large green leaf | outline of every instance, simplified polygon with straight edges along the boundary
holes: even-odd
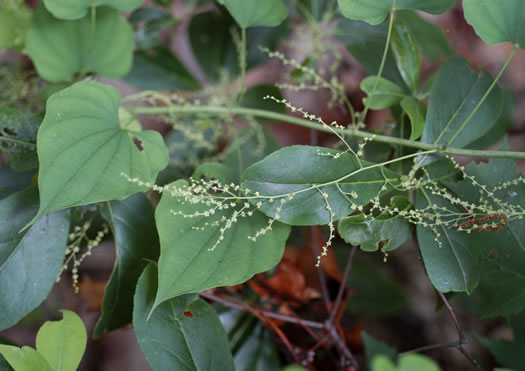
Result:
[[[488,132],[497,123],[503,108],[503,92],[498,86],[493,90],[468,123],[461,129],[463,124],[479,103],[493,81],[492,77],[485,71],[480,74],[475,73],[470,67],[470,62],[463,58],[453,57],[441,66],[434,83],[432,87],[425,124],[421,140],[422,142],[442,145],[447,143],[456,147],[464,147],[474,142]]]
[[[234,370],[233,359],[230,351],[228,338],[214,309],[204,301],[195,295],[187,295],[169,300],[157,307],[149,319],[149,314],[154,306],[155,294],[157,287],[157,271],[153,265],[149,265],[142,274],[138,283],[134,301],[133,322],[135,333],[139,344],[154,371],[173,370],[193,370],[197,371],[214,370]]]
[[[48,99],[45,117],[37,136],[37,147],[40,164],[39,183],[41,203],[39,213],[35,219],[52,211],[75,206],[116,199],[123,199],[134,193],[147,190],[148,186],[132,183],[125,177],[136,178],[144,182],[154,182],[159,171],[166,167],[168,160],[167,150],[159,133],[151,131],[133,131],[122,128],[119,120],[118,111],[120,100],[119,92],[114,88],[97,82],[80,82],[55,94]]]
[[[521,0],[502,0],[498,1],[486,0],[464,0],[463,5],[466,21],[473,26],[476,33],[487,43],[492,44],[496,44],[504,42],[511,42],[521,48],[525,48],[525,3]]]
[[[263,1],[257,0],[220,0],[225,6],[236,21],[241,27],[266,26],[273,27],[277,26],[287,17],[288,11],[282,0],[267,0]]]
[[[156,300],[156,306],[166,300],[183,294],[197,292],[214,287],[238,284],[246,281],[255,274],[268,270],[277,264],[281,259],[290,228],[282,223],[274,223],[272,229],[260,237],[254,242],[248,238],[268,226],[268,218],[258,211],[254,211],[252,216],[236,216],[237,221],[232,223],[231,228],[225,230],[221,241],[220,229],[238,213],[243,204],[216,211],[208,216],[185,217],[173,213],[176,211],[188,215],[209,210],[210,206],[188,202],[182,197],[171,196],[169,192],[164,192],[155,214],[161,245],[161,253],[159,261],[159,289]],[[170,185],[181,193],[188,189],[185,181],[178,181]],[[217,243],[213,251],[208,251]]]
[[[479,233],[469,233],[447,228],[442,225],[434,225],[435,231],[429,226],[418,224],[417,229],[417,236],[425,267],[430,280],[436,289],[442,292],[463,292],[472,293],[477,286],[479,282],[483,266],[483,250],[479,240]],[[416,209],[423,209],[432,204],[438,207],[445,207],[452,212],[460,213],[457,207],[434,195],[428,189],[419,189],[416,195]],[[429,225],[436,221],[428,221]],[[446,216],[441,218],[445,220]]]
[[[44,357],[34,349],[28,346],[25,346],[21,348],[9,345],[0,345],[0,354],[2,354],[14,370],[19,371],[33,371],[37,370],[42,371],[54,371]]]
[[[489,317],[517,314],[525,310],[525,275],[523,271],[525,264],[525,219],[512,218],[501,231],[481,232],[483,236],[478,243],[480,248],[484,250],[484,266],[481,284],[484,291],[488,293],[490,304],[483,315]],[[490,193],[495,187],[500,187],[505,183],[509,184],[503,189],[494,191],[494,197],[501,202],[490,201],[494,209],[505,214],[510,212],[501,209],[501,205],[514,205],[515,211],[523,210],[525,206],[525,182],[513,182],[523,176],[517,172],[515,160],[507,159],[493,159],[487,164],[471,164],[465,169],[468,174],[475,177],[476,181],[485,186]],[[446,183],[446,185],[462,198],[469,202],[477,204],[482,197],[486,198],[486,192],[478,187],[474,187],[469,179],[458,183]],[[505,145],[501,148],[505,151],[509,147]]]
[[[36,185],[0,201],[0,329],[8,328],[12,326],[38,306],[48,295],[55,282],[63,263],[69,228],[69,215],[65,212],[53,213],[41,219],[28,230],[23,233],[19,232],[33,217],[36,213],[38,208],[38,193]]]
[[[109,222],[113,231],[115,238],[117,257],[112,275],[106,287],[101,316],[94,331],[94,337],[98,338],[107,332],[124,326],[131,322],[132,318],[133,297],[138,279],[147,264],[147,260],[156,261],[159,255],[159,242],[155,224],[153,207],[148,199],[140,192],[122,201],[113,201],[105,206],[102,212],[103,217]]]
[[[73,312],[65,310],[63,313],[63,319],[59,321],[48,321],[43,324],[39,330],[36,337],[36,350],[47,360],[53,371],[75,371],[81,360],[86,347],[87,339],[86,329],[82,320],[78,315]]]
[[[65,21],[56,19],[41,5],[36,9],[33,19],[33,23],[27,35],[26,46],[27,53],[31,57],[40,76],[51,82],[72,81],[76,73],[82,75],[90,72],[109,77],[122,77],[131,69],[133,46],[133,31],[130,25],[118,11],[110,8],[104,7],[97,10],[96,19],[96,28],[93,27],[89,16],[73,21]]]
[[[258,192],[262,199],[253,199],[252,203],[263,202],[260,210],[270,217],[291,225],[313,225],[328,224],[331,220],[336,221],[350,214],[356,207],[367,204],[383,192],[381,187],[390,188],[385,177],[391,182],[397,182],[398,175],[389,170],[365,161],[359,161],[354,155],[320,147],[298,145],[280,149],[248,168],[243,174],[243,187],[253,193]],[[265,197],[273,197],[274,201],[269,203]],[[334,214],[331,219],[328,205]]]
[[[108,6],[121,11],[130,11],[141,5],[144,0],[73,0],[75,1],[67,0],[44,0],[44,3],[47,9],[57,18],[70,20],[77,19],[84,17],[91,8],[101,6]],[[95,11],[100,12],[100,8]]]
[[[414,9],[419,10],[433,14],[441,14],[453,6],[456,2],[456,0],[383,0],[338,0],[339,6],[343,15],[348,18],[362,20],[370,24],[375,25],[380,24],[386,17],[389,10],[393,9],[395,4],[395,9]]]

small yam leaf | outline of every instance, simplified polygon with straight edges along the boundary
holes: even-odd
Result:
[[[89,10],[101,6],[107,6],[115,9],[119,11],[130,11],[136,8],[142,4],[145,0],[73,0],[75,1],[67,0],[44,0],[44,3],[47,9],[52,13],[54,17],[61,19],[72,20],[81,18],[87,15]],[[97,13],[100,9],[96,9]]]
[[[387,16],[388,11],[392,10],[395,2],[395,9],[413,9],[422,11],[433,14],[440,14],[445,12],[455,4],[456,0],[382,0],[338,0],[340,9],[343,15],[348,18],[362,20],[373,25],[377,25],[384,21]]]
[[[144,182],[153,183],[158,173],[167,166],[168,154],[161,135],[153,131],[132,131],[121,128],[118,114],[120,101],[120,94],[115,88],[96,82],[80,82],[55,94],[48,99],[46,113],[37,137],[37,147],[40,164],[39,182],[40,196],[40,210],[35,220],[51,211],[115,199],[123,199],[134,193],[147,190],[148,186],[130,182],[127,178],[136,178]],[[135,143],[136,139],[140,142],[140,147]]]
[[[14,346],[0,344],[0,353],[7,361],[12,368],[16,371],[54,371],[44,357],[34,349],[28,346],[25,346],[21,348]]]
[[[132,320],[133,297],[138,279],[147,264],[147,260],[157,261],[159,254],[159,240],[155,224],[153,206],[143,193],[137,193],[121,201],[112,201],[102,209],[102,215],[111,226],[115,239],[117,257],[111,277],[106,287],[102,308],[101,316],[94,331],[94,338],[98,338],[105,333],[119,328],[129,324]]]
[[[354,245],[360,245],[361,250],[371,252],[377,251],[382,243],[382,251],[391,251],[402,245],[410,236],[412,228],[406,219],[398,214],[392,216],[389,212],[385,211],[374,219],[374,217],[362,214],[350,216],[340,221],[338,225],[338,231],[340,236],[348,243]],[[407,199],[402,197],[396,197],[392,199],[391,206],[392,209],[396,208],[400,211],[411,209],[411,206]]]
[[[404,111],[409,116],[411,127],[411,131],[410,140],[415,140],[419,138],[422,134],[424,129],[426,117],[427,106],[422,102],[416,98],[407,96],[400,103],[401,107]]]
[[[171,299],[158,306],[148,320],[149,314],[154,306],[158,280],[156,268],[150,264],[144,271],[139,279],[134,301],[133,318],[134,331],[140,346],[153,370],[177,370],[210,371],[215,370],[234,371],[234,366],[228,338],[215,310],[203,300],[194,295],[186,295]],[[190,312],[191,316],[183,315]]]
[[[472,293],[478,285],[483,267],[483,253],[479,238],[479,232],[469,233],[446,228],[441,225],[434,225],[437,221],[429,221],[417,225],[417,237],[428,276],[434,287],[441,292],[461,292]],[[422,210],[433,204],[439,207],[446,207],[450,210],[459,213],[460,211],[457,207],[432,194],[429,190],[421,189],[416,192],[416,208]],[[428,213],[433,214],[430,207]]]
[[[493,81],[492,77],[485,70],[479,75],[471,69],[469,60],[459,57],[453,57],[441,66],[432,87],[426,119],[421,139],[422,142],[439,145],[443,145],[447,143],[452,146],[461,148],[467,146],[483,136],[497,123],[503,109],[504,96],[502,90],[497,85],[492,91],[467,124],[461,129],[465,121],[479,103]]]
[[[53,371],[75,371],[79,365],[86,347],[87,339],[86,329],[82,320],[78,315],[71,311],[63,310],[63,319],[58,321],[46,321],[39,330],[36,337],[36,349],[47,361]]]
[[[168,190],[164,192],[155,214],[161,247],[161,253],[158,265],[159,273],[159,288],[154,307],[165,301],[183,294],[193,293],[220,286],[227,286],[241,283],[251,278],[254,274],[266,271],[276,265],[281,259],[290,227],[277,222],[273,223],[272,228],[254,241],[248,238],[268,226],[269,220],[265,215],[255,210],[251,216],[235,216],[245,205],[241,202],[233,207],[228,200],[227,208],[217,209],[212,213],[207,212],[214,207],[201,203],[193,203],[186,199],[192,192],[185,181],[181,180],[171,184]],[[223,235],[220,231],[225,228]],[[228,222],[232,225],[227,228]]]
[[[33,186],[27,189],[14,194],[0,201],[0,330],[11,327],[37,307],[48,295],[54,285],[63,263],[69,229],[69,215],[65,212],[59,212],[48,215],[38,221],[31,228],[20,234],[20,230],[35,216],[39,204],[37,187]]]
[[[321,147],[296,145],[280,149],[248,168],[243,174],[242,187],[253,195],[262,197],[251,200],[252,204],[262,203],[258,209],[270,217],[291,225],[325,225],[343,218],[391,188],[389,184],[399,182],[397,174],[376,164],[357,159],[355,155]],[[331,218],[328,205],[333,213]]]
[[[502,0],[498,1],[488,0],[464,0],[463,5],[465,18],[469,24],[473,26],[476,33],[488,44],[496,44],[506,42],[510,42],[523,49],[525,48],[525,2],[522,0]]]
[[[27,35],[26,44],[27,53],[31,57],[40,76],[47,80],[52,82],[73,81],[76,74],[94,73],[107,77],[121,77],[127,74],[132,65],[134,34],[131,26],[117,10],[105,7],[98,9],[96,15],[96,26],[94,34],[89,16],[73,21],[65,21],[56,19],[41,5],[36,9],[33,19],[33,23]],[[67,1],[73,3],[78,0]]]
[[[415,38],[408,25],[403,20],[396,20],[393,25],[392,32],[392,37],[390,47],[395,59],[397,67],[405,83],[410,89],[412,93],[416,92],[419,86],[420,68],[420,56],[417,44]]]
[[[368,96],[362,100],[370,109],[384,109],[398,104],[405,96],[405,94],[401,87],[398,86],[394,83],[384,78],[376,76],[370,76],[362,80],[360,87]]]
[[[264,26],[273,27],[277,26],[288,16],[288,11],[282,0],[220,0],[228,10],[238,24],[242,27]]]

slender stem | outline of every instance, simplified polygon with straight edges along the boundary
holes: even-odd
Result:
[[[240,176],[243,172],[244,167],[243,166],[243,161],[238,134],[232,119],[228,118],[226,121],[228,125],[229,129],[229,130],[232,134],[234,140],[234,144],[236,151],[238,163],[239,174]]]
[[[331,313],[329,319],[329,321],[333,323],[339,309],[346,286],[346,282],[348,278],[352,265],[354,256],[356,252],[357,248],[356,246],[352,246],[346,265],[345,269],[339,290]]]
[[[414,353],[424,352],[437,349],[452,348],[457,348],[462,344],[460,340],[459,340],[447,343],[429,345],[420,347],[402,352],[398,353],[397,356],[398,357],[405,355],[405,354]]]
[[[484,368],[473,358],[472,357],[460,344],[457,348],[479,371],[484,371]]]
[[[450,144],[460,133],[470,121],[477,112],[497,84],[498,81],[508,66],[513,57],[518,49],[518,45],[515,45],[508,57],[505,63],[492,83],[481,99],[472,111],[452,137],[447,141],[446,145]]]
[[[239,97],[239,101],[242,101],[244,94],[246,90],[246,78],[247,60],[246,30],[246,26],[241,26],[241,40],[239,56],[239,61],[241,72],[241,89]]]
[[[188,105],[183,106],[151,107],[135,107],[131,109],[135,114],[154,115],[177,114],[204,114],[227,115],[239,115],[261,117],[277,121],[281,121],[324,132],[332,133],[331,129],[321,124],[297,117],[276,112],[259,109],[239,107],[206,106]],[[381,143],[394,144],[425,150],[434,150],[441,153],[452,155],[485,158],[502,158],[525,159],[525,152],[499,151],[473,150],[448,147],[425,143],[387,136],[379,135],[364,131],[352,129],[345,129],[340,132],[346,135],[361,138],[369,138]]]
[[[363,111],[359,118],[359,122],[364,124],[368,110],[379,83],[379,79],[382,75],[389,49],[392,31],[395,16],[396,4],[396,0],[394,0],[390,14],[389,21],[387,36],[385,45],[380,65],[374,85],[372,91],[367,100]]]
[[[30,142],[13,138],[2,136],[0,134],[0,141],[3,141],[12,143],[26,146],[33,147],[35,146],[35,143]]]
[[[321,291],[323,300],[327,311],[331,311],[330,298],[326,281],[326,277],[323,270],[323,266],[317,266],[317,270]],[[319,256],[320,253],[318,247],[318,242],[316,227],[311,227],[310,230],[312,242],[312,249],[315,256]]]
[[[93,40],[94,43],[94,39],[96,27],[96,5],[94,2],[91,6],[91,25],[91,29]]]
[[[460,342],[463,343],[465,342],[465,338],[463,330],[451,306],[445,296],[442,292],[438,291],[438,293],[451,317],[456,327],[458,334]]]
[[[247,311],[247,306],[249,308],[248,312],[253,314],[257,313],[262,317],[272,318],[283,321],[306,326],[313,328],[324,329],[325,327],[323,323],[306,320],[271,312],[255,309],[242,304],[234,302],[206,292],[202,292],[198,294],[204,298],[216,302],[221,303],[222,305],[242,311]]]

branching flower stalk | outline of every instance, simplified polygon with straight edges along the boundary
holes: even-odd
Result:
[[[60,282],[60,277],[63,272],[67,270],[72,262],[71,272],[72,274],[73,286],[75,293],[79,293],[79,268],[81,264],[86,258],[92,254],[92,250],[98,246],[106,235],[109,233],[109,228],[107,224],[103,224],[102,229],[97,232],[94,239],[88,238],[88,233],[92,225],[93,220],[97,213],[95,212],[91,217],[80,226],[75,226],[67,238],[69,242],[66,248],[65,255],[65,261],[57,277],[56,282]],[[81,251],[85,248],[83,252]]]

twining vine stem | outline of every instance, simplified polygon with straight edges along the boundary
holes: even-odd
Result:
[[[235,115],[259,117],[277,121],[285,122],[319,131],[333,134],[333,129],[317,123],[301,118],[276,112],[253,108],[213,106],[187,105],[179,106],[173,105],[162,107],[134,107],[130,109],[134,114],[142,115],[193,114],[224,115]],[[437,152],[451,155],[482,158],[496,158],[525,159],[525,152],[501,151],[479,150],[475,150],[447,147],[377,134],[355,129],[348,128],[338,131],[345,135],[360,138],[369,138],[377,142],[399,145],[424,150],[433,150]]]
[[[379,80],[382,75],[389,49],[395,15],[396,4],[396,0],[394,0],[390,14],[389,21],[387,36],[385,45],[380,65],[378,73],[372,90],[368,100],[366,102],[363,110],[359,117],[359,122],[364,123],[367,114],[369,109],[369,107],[372,101],[376,91],[379,84]]]

